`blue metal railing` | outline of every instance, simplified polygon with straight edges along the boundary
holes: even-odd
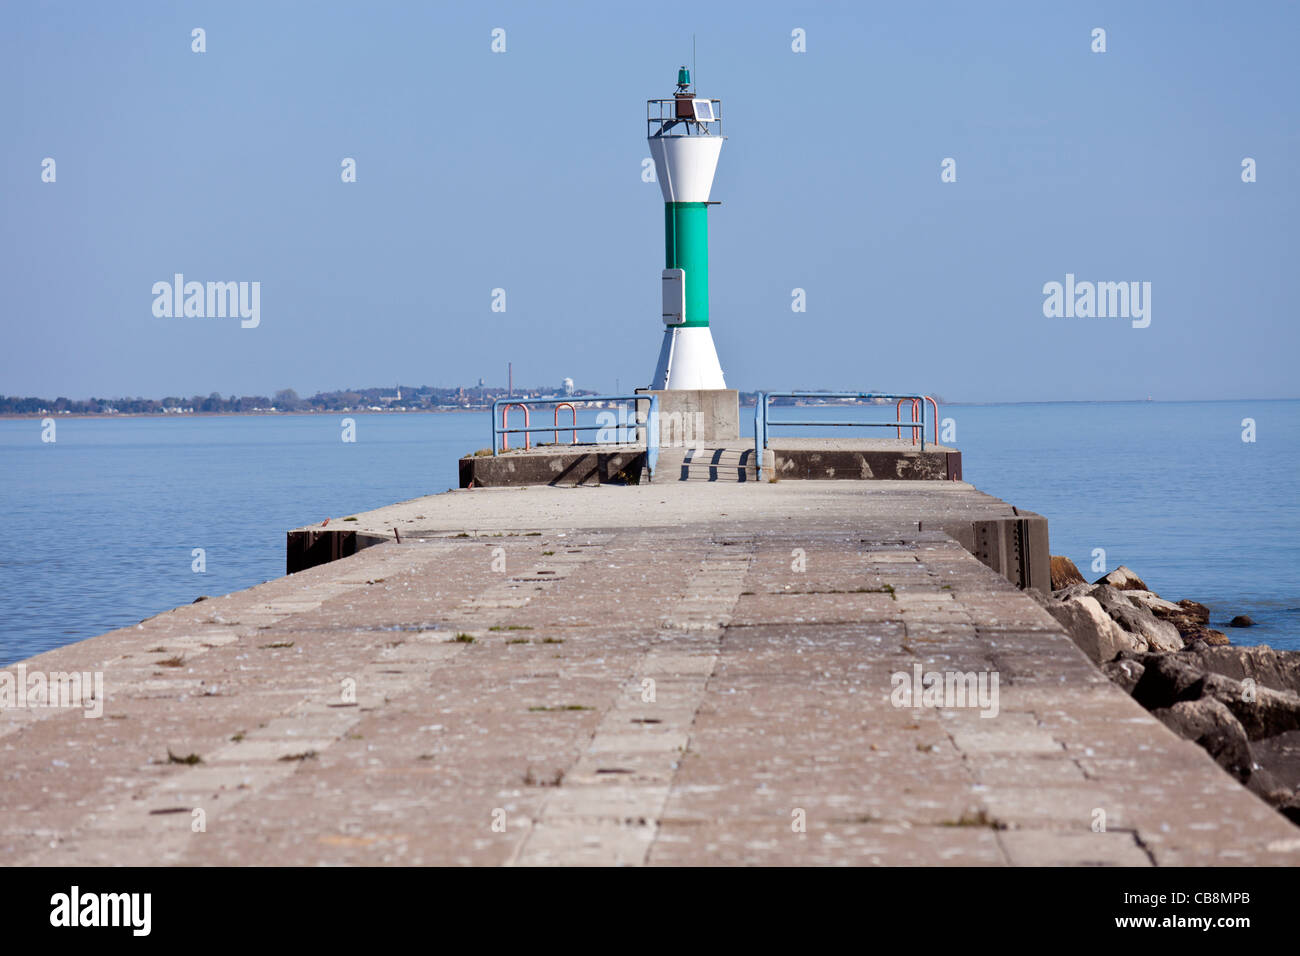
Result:
[[[616,404],[622,402],[633,402],[633,421],[610,425],[606,424],[584,425],[575,424],[561,426],[560,430],[573,432],[644,429],[646,437],[646,466],[652,476],[656,467],[660,447],[658,397],[652,394],[633,394],[627,395],[571,396],[548,398],[504,398],[494,401],[491,409],[492,431],[492,452],[495,457],[502,449],[501,437],[505,435],[556,432],[557,424],[508,428],[498,415],[499,407],[520,406],[526,408],[531,406],[588,405],[596,403]],[[636,421],[637,402],[649,402],[646,421]]]
[[[920,427],[920,450],[925,451],[925,402],[927,396],[908,394],[887,394],[848,392],[783,391],[777,392],[758,393],[755,408],[755,449],[758,474],[761,479],[765,451],[769,440],[769,427],[774,426],[859,427],[893,427],[897,429]],[[916,400],[920,402],[920,418],[904,422],[896,408],[895,421],[879,422],[869,422],[846,420],[827,420],[797,421],[772,419],[769,414],[768,402],[774,398],[809,398],[874,400],[878,399],[895,401]]]

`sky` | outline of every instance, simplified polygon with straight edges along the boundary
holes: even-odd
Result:
[[[952,401],[1181,400],[1295,397],[1300,334],[1292,279],[1300,210],[1297,175],[1300,5],[1289,3],[524,2],[520,3],[6,2],[0,6],[0,393],[56,398],[300,392],[386,385],[504,384],[512,361],[515,385],[575,384],[605,392],[650,384],[661,339],[662,194],[643,178],[645,100],[671,96],[677,67],[695,60],[698,95],[722,99],[725,136],[710,209],[711,325],[729,387],[923,391]],[[260,323],[246,329],[238,318],[156,317],[153,285],[178,273],[190,280],[260,282]],[[1150,283],[1150,325],[1137,329],[1128,318],[1045,316],[1045,283],[1075,281]],[[356,182],[342,182],[343,159],[355,159]],[[492,311],[493,289],[505,289],[505,312]],[[1242,182],[1244,159],[1254,159],[1256,182]],[[193,51],[195,27],[204,30],[205,52]],[[801,288],[807,311],[791,310]]]

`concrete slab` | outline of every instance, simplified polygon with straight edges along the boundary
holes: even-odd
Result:
[[[67,707],[0,711],[0,850],[12,864],[464,864],[1297,865],[1300,832],[1103,678],[1048,615],[940,528],[1015,515],[1009,506],[955,482],[820,482],[709,486],[685,482],[662,486],[457,491],[358,516],[359,531],[401,527],[403,536],[329,564],[29,659],[28,670],[104,672],[103,717]],[[999,677],[996,717],[949,699],[898,699],[915,669]],[[181,646],[182,666],[162,666]]]

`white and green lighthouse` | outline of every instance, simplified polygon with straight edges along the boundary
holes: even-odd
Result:
[[[648,101],[648,140],[665,203],[665,265],[662,275],[664,336],[652,386],[654,390],[725,389],[725,382],[709,326],[708,232],[707,217],[711,188],[723,140],[720,101],[696,97],[688,68],[680,67],[674,97]]]

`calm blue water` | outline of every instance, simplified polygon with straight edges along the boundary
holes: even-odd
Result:
[[[356,415],[357,443],[340,441],[340,415],[169,419],[59,420],[56,443],[43,444],[38,420],[0,421],[0,509],[8,534],[0,559],[0,665],[124,625],[207,594],[221,594],[283,575],[285,530],[456,486],[456,458],[488,443],[485,413]],[[1300,401],[1270,402],[1088,404],[943,407],[940,416],[954,420],[966,478],[983,490],[1050,518],[1052,551],[1070,556],[1091,580],[1094,548],[1105,548],[1107,569],[1127,563],[1165,598],[1191,597],[1211,605],[1216,621],[1247,612],[1261,627],[1230,632],[1235,642],[1300,649],[1300,504],[1291,482],[1300,469]],[[781,409],[781,417],[827,418],[826,410]],[[1241,420],[1257,421],[1257,443],[1241,442]],[[193,548],[206,551],[206,574],[191,570]],[[879,410],[848,409],[834,414],[881,418]],[[752,409],[741,414],[752,435]]]

